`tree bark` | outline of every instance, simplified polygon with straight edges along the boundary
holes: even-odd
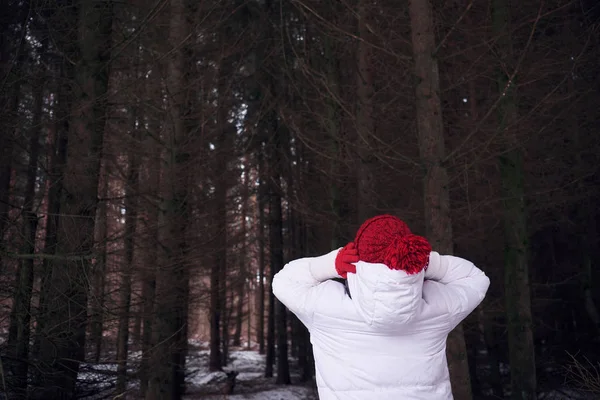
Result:
[[[231,285],[228,278],[227,267],[230,264],[234,264],[231,257],[227,257],[227,247],[228,243],[227,230],[226,190],[224,182],[221,182],[222,188],[216,191],[221,193],[218,207],[219,220],[223,222],[222,226],[219,233],[222,250],[218,251],[221,252],[219,273],[220,277],[219,279],[220,285],[219,298],[221,313],[221,346],[222,366],[227,366],[229,359],[230,329],[231,316],[233,307],[233,303],[227,299],[230,292]]]
[[[227,175],[229,134],[229,125],[227,119],[227,104],[226,100],[228,91],[226,84],[230,76],[224,60],[222,60],[218,86],[217,135],[217,144],[214,156],[216,181],[215,186],[215,224],[213,228],[214,236],[213,240],[215,251],[214,261],[211,267],[211,336],[209,365],[211,370],[219,370],[227,363],[228,355],[228,333],[227,286],[227,247],[228,243],[227,214]]]
[[[499,158],[502,187],[504,231],[505,237],[505,295],[508,331],[509,356],[511,375],[512,399],[531,400],[536,399],[536,377],[535,354],[529,275],[528,238],[525,203],[523,153],[516,130],[518,115],[516,85],[507,69],[515,63],[512,49],[509,7],[507,0],[494,0],[492,4],[492,14],[493,30],[497,37],[503,66],[497,68],[498,80],[498,96],[502,96],[498,106],[499,118],[499,129],[502,133],[506,149]]]
[[[141,340],[142,348],[142,357],[140,365],[140,394],[145,397],[147,390],[150,371],[154,309],[155,301],[158,246],[159,205],[155,203],[155,199],[147,198],[142,205],[145,219],[144,237],[146,245],[144,249],[142,277],[142,310],[143,328]],[[145,141],[150,154],[145,166],[147,171],[144,184],[145,192],[150,193],[160,193],[161,181],[161,148],[150,135]],[[156,133],[159,129],[152,131]]]
[[[577,222],[581,229],[576,230],[581,250],[581,256],[582,272],[580,281],[582,290],[582,301],[590,322],[592,323],[596,340],[600,342],[600,312],[594,295],[596,287],[593,270],[593,263],[594,243],[598,243],[598,235],[595,215],[590,216],[588,211],[594,208],[588,199],[581,204],[577,204],[576,214]],[[585,136],[582,132],[580,125],[580,110],[571,113],[570,129],[577,149],[583,149]],[[578,22],[568,17],[564,25],[564,36],[568,45],[575,49],[582,45],[578,39],[576,32]],[[569,72],[568,87],[569,96],[577,96],[578,82],[574,73]],[[581,171],[585,170],[587,162],[582,156],[582,152],[578,151],[576,157],[576,169]],[[578,185],[578,192],[582,193],[586,191],[585,187],[586,183],[584,179],[580,179]],[[574,4],[572,8],[578,8],[579,4]]]
[[[27,386],[28,364],[30,335],[31,303],[34,275],[34,258],[28,258],[20,261],[17,272],[16,282],[17,286],[13,298],[13,304],[10,321],[8,343],[8,352],[13,369],[13,386],[18,390],[25,390]],[[24,194],[22,236],[23,240],[22,247],[22,254],[33,254],[35,249],[38,218],[33,210],[40,144],[39,146],[43,108],[44,80],[39,76],[35,86],[32,128],[30,133],[29,158],[27,173],[27,182]],[[44,41],[41,53],[45,52],[46,45]]]
[[[226,267],[231,260],[227,257],[227,263],[222,264],[219,272],[220,276],[221,289],[220,290],[220,300],[222,313],[221,326],[221,346],[222,366],[227,366],[229,359],[229,347],[230,337],[229,333],[231,312],[233,305],[227,298],[229,284],[227,274]]]
[[[242,328],[244,316],[244,279],[240,277],[238,282],[236,284],[238,288],[237,293],[237,299],[235,317],[236,315],[235,330],[233,336],[232,345],[237,347],[241,346],[241,338]],[[242,265],[240,271],[243,267]]]
[[[4,134],[0,135],[0,249],[4,248],[4,236],[9,220],[9,204],[11,184],[13,156],[13,150],[15,146],[16,128],[19,124],[17,124],[19,100],[21,93],[21,86],[23,70],[23,66],[26,58],[25,46],[26,42],[26,32],[28,28],[29,6],[29,1],[24,1],[19,11],[19,17],[21,21],[21,28],[19,45],[16,51],[16,59],[13,66],[3,65],[3,72],[10,74],[13,70],[14,80],[12,90],[8,91],[8,99],[6,107],[8,111],[7,115],[8,123],[6,129],[10,132],[8,136]],[[3,56],[2,62],[9,59],[8,44],[2,44]],[[3,73],[1,79],[5,78]]]
[[[93,246],[95,217],[97,204],[98,180],[106,112],[111,42],[112,14],[112,0],[92,2],[88,0],[81,0],[78,7],[79,59],[75,67],[75,89],[68,143],[68,156],[66,161],[60,210],[62,214],[58,221],[56,253],[60,260],[53,263],[50,280],[50,294],[47,300],[44,317],[48,324],[46,333],[54,344],[40,347],[41,365],[48,370],[42,398],[70,398],[74,397],[76,380],[80,362],[84,360],[85,339],[87,320],[88,276]]]
[[[411,22],[413,53],[415,62],[417,123],[420,155],[422,165],[425,170],[424,190],[426,234],[435,250],[447,254],[453,254],[452,223],[450,215],[449,182],[446,168],[443,164],[445,152],[443,125],[440,98],[440,85],[438,63],[435,57],[435,37],[432,10],[429,0],[411,0],[409,8]],[[454,398],[470,400],[472,396],[466,347],[462,326],[458,325],[449,335],[447,343],[447,355]]]
[[[220,327],[221,323],[220,271],[221,269],[221,262],[219,258],[222,254],[215,253],[211,267],[210,276],[210,344],[209,367],[210,371],[217,371],[222,369],[221,338],[221,331]]]
[[[222,369],[221,340],[221,331],[220,327],[221,323],[220,275],[221,262],[219,259],[219,255],[215,254],[211,267],[210,278],[210,344],[209,367],[210,371],[217,371]]]
[[[266,186],[265,182],[266,178],[265,173],[264,159],[262,155],[262,149],[258,149],[258,156],[259,182],[257,203],[258,209],[258,235],[259,267],[258,276],[259,280],[258,284],[257,303],[258,310],[257,333],[257,339],[259,346],[259,354],[265,354],[265,336],[264,332],[265,318],[265,245],[265,232],[264,228],[265,224],[265,192]]]
[[[93,271],[92,298],[90,301],[91,305],[90,322],[90,341],[92,345],[94,353],[94,360],[96,363],[100,362],[102,349],[104,325],[104,309],[106,277],[107,251],[108,208],[107,199],[109,196],[109,173],[106,159],[101,167],[100,185],[101,187],[101,196],[103,200],[99,202],[97,210],[95,226],[96,232],[95,231],[96,251],[97,255]]]
[[[63,191],[63,176],[66,163],[66,157],[68,141],[70,98],[67,88],[63,85],[58,90],[58,100],[55,109],[55,117],[53,123],[55,135],[50,153],[50,169],[48,177],[46,233],[43,254],[53,255],[56,253],[58,223],[61,205],[60,199]],[[42,262],[39,303],[37,313],[34,344],[32,352],[35,358],[40,359],[42,346],[48,346],[52,344],[48,340],[48,310],[51,291],[50,281],[55,261],[50,258],[45,258]],[[72,79],[72,66],[68,64],[62,67],[60,74],[62,79]],[[38,384],[42,383],[41,369],[36,369],[36,379]]]
[[[246,350],[250,350],[252,347],[252,331],[253,311],[252,302],[255,297],[253,296],[254,286],[252,280],[252,275],[246,281],[246,313],[247,317],[246,324],[247,331],[246,332]]]
[[[184,48],[188,33],[185,0],[170,0],[169,44],[173,50],[167,65],[167,82],[169,119],[166,127],[167,143],[163,189],[162,221],[159,225],[159,240],[164,255],[158,258],[165,264],[158,268],[156,279],[156,299],[153,329],[150,378],[145,396],[146,400],[170,399],[175,400],[181,399],[185,390],[184,384],[185,358],[187,343],[187,318],[189,287],[188,245],[186,235],[189,213],[187,200],[189,179],[188,175],[190,154],[189,145],[189,136],[185,126],[186,88]]]
[[[358,32],[359,38],[357,46],[357,73],[356,80],[357,88],[356,111],[356,125],[359,162],[357,166],[358,174],[358,222],[361,223],[374,215],[377,203],[376,199],[375,178],[373,171],[376,160],[375,160],[370,146],[372,142],[370,138],[374,131],[373,108],[373,81],[370,63],[372,56],[371,46],[369,42],[370,37],[367,25],[369,7],[366,0],[359,0],[357,13],[358,17]]]
[[[244,317],[244,304],[246,284],[247,274],[248,255],[247,238],[247,221],[249,204],[250,167],[248,162],[244,162],[244,176],[242,184],[241,203],[241,223],[242,225],[240,229],[241,236],[241,240],[239,260],[239,274],[237,283],[238,291],[237,295],[238,299],[236,317],[236,326],[233,343],[235,347],[241,345],[242,328]],[[246,317],[250,320],[250,312]]]
[[[522,154],[518,151],[510,151],[500,158],[500,167],[502,174],[504,204],[505,254],[505,292],[508,329],[509,354],[511,374],[512,399],[531,400],[536,398],[536,380],[535,353],[531,307],[527,247],[528,236],[526,231],[525,210],[523,191],[523,175]]]
[[[327,79],[325,83],[327,86],[324,90],[326,113],[324,123],[324,129],[328,137],[331,154],[329,166],[329,176],[330,180],[329,191],[329,199],[330,211],[332,216],[331,227],[332,231],[331,238],[331,248],[336,248],[340,246],[341,238],[342,207],[343,195],[341,192],[341,164],[342,140],[340,108],[338,103],[340,96],[340,80],[339,61],[336,56],[334,46],[334,40],[329,35],[325,35],[323,39],[324,47],[324,67]]]
[[[485,309],[481,308],[478,310],[479,324],[479,328],[487,354],[487,360],[489,364],[489,376],[487,379],[491,392],[491,396],[501,397],[503,394],[503,387],[502,376],[500,370],[500,364],[499,355],[501,352],[499,341],[494,332],[494,322],[493,318],[489,317]]]
[[[276,299],[271,288],[274,276],[277,271],[273,262],[273,245],[270,241],[272,240],[272,233],[274,230],[272,226],[273,214],[274,197],[272,179],[273,173],[270,171],[275,167],[271,165],[271,160],[268,160],[267,166],[271,176],[268,177],[267,187],[269,199],[268,203],[269,207],[268,212],[269,234],[269,252],[270,260],[268,282],[269,291],[268,292],[268,309],[267,324],[266,347],[266,362],[265,377],[273,377],[274,373],[274,366],[276,358],[276,335]]]
[[[298,350],[297,348],[298,365],[301,371],[301,382],[309,382],[314,375],[314,366],[312,361],[312,346],[310,342],[310,336],[308,330],[296,316],[297,340]],[[307,246],[306,242],[307,232],[306,224],[301,216],[297,213],[293,211],[294,229],[296,233],[294,242],[295,254],[294,258],[305,256]]]
[[[130,315],[132,276],[135,270],[133,261],[136,232],[138,210],[137,197],[139,193],[139,158],[137,149],[133,147],[139,140],[139,134],[135,128],[137,116],[134,111],[132,128],[133,134],[133,140],[129,147],[128,164],[128,170],[125,205],[125,259],[121,278],[120,293],[120,311],[117,338],[117,380],[115,392],[117,396],[126,391],[127,373],[127,367]]]
[[[281,171],[283,167],[280,162],[283,143],[282,137],[288,137],[284,127],[280,126],[276,113],[273,110],[270,119],[271,131],[273,135],[269,146],[270,154],[269,162],[270,172],[269,185],[270,189],[269,216],[269,240],[271,273],[270,280],[270,285],[272,285],[274,275],[283,268],[283,220],[281,200],[282,196],[281,189]],[[273,296],[272,299],[275,303],[275,313],[277,361],[277,369],[276,384],[291,384],[289,368],[288,351],[287,316],[287,308]]]

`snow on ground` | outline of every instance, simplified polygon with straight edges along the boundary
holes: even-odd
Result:
[[[229,364],[224,368],[224,372],[209,372],[207,368],[208,362],[208,351],[202,350],[195,353],[195,357],[188,361],[189,369],[193,371],[187,378],[189,387],[188,392],[184,399],[193,400],[201,398],[214,400],[226,398],[232,400],[248,399],[253,400],[318,400],[316,389],[310,385],[293,385],[279,386],[274,384],[274,378],[264,378],[265,357],[254,351],[237,350],[231,352]],[[225,397],[221,392],[227,385],[226,372],[237,371],[234,393]],[[299,382],[298,376],[292,372],[292,382]]]
[[[238,371],[237,381],[248,381],[262,377],[264,372],[265,358],[261,355],[254,351],[248,351],[241,350],[230,353],[230,363],[223,369],[226,371]],[[190,370],[197,370],[188,378],[187,382],[194,386],[201,386],[206,384],[224,374],[223,372],[217,372],[209,373],[207,367],[209,354],[207,350],[200,350],[189,356],[187,360],[187,368]]]
[[[274,384],[274,378],[264,378],[265,357],[257,352],[238,349],[232,351],[230,355],[230,361],[223,371],[213,372],[208,371],[209,352],[199,344],[190,343],[186,367],[186,374],[187,392],[183,399],[188,400],[204,399],[215,400],[318,400],[316,389],[313,384],[301,384],[299,378],[292,368],[292,385],[283,386]],[[116,363],[102,363],[100,364],[83,364],[79,375],[80,383],[80,394],[89,393],[88,397],[79,397],[88,400],[110,399],[116,383]],[[591,400],[599,398],[591,394],[566,388],[538,395],[538,400]],[[223,391],[227,384],[227,374],[231,371],[237,371],[233,395],[224,395]],[[130,373],[135,373],[141,356],[141,352],[132,352],[129,359]],[[127,399],[139,399],[138,393],[139,381],[131,379]],[[292,367],[296,363],[292,360]]]
[[[235,350],[230,353],[230,361],[222,372],[210,372],[208,368],[209,354],[208,350],[200,349],[191,343],[186,362],[186,374],[187,392],[183,399],[190,400],[200,399],[261,400],[318,400],[314,385],[305,385],[299,384],[282,386],[274,384],[274,378],[264,378],[265,357],[255,351]],[[117,367],[115,363],[105,362],[100,364],[84,363],[80,367],[78,390],[80,399],[91,400],[98,400],[111,398],[115,387]],[[236,371],[234,394],[224,396],[222,391],[227,384],[227,374],[231,371]],[[141,358],[141,352],[130,352],[128,368],[130,374],[134,374]],[[129,392],[126,398],[131,399],[138,399],[139,381],[131,379],[128,385]],[[292,372],[292,382],[299,383],[299,376]]]

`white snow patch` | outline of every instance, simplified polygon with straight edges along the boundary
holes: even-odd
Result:
[[[216,372],[211,372],[204,374],[198,374],[196,378],[191,382],[195,386],[202,386],[219,381],[224,380],[224,373],[220,371],[214,371]]]

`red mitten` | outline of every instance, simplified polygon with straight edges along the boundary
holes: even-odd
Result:
[[[335,260],[335,264],[336,270],[341,277],[345,279],[347,278],[347,272],[356,273],[356,266],[352,264],[359,261],[358,251],[355,246],[353,242],[350,242],[338,252]]]

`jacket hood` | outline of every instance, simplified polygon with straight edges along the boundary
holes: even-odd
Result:
[[[409,323],[416,314],[421,302],[424,277],[424,271],[410,275],[401,270],[392,270],[384,264],[369,263],[361,261],[356,264],[356,274],[348,274],[348,285],[352,300],[359,314],[374,330],[381,332],[388,332],[395,331],[400,327]]]

